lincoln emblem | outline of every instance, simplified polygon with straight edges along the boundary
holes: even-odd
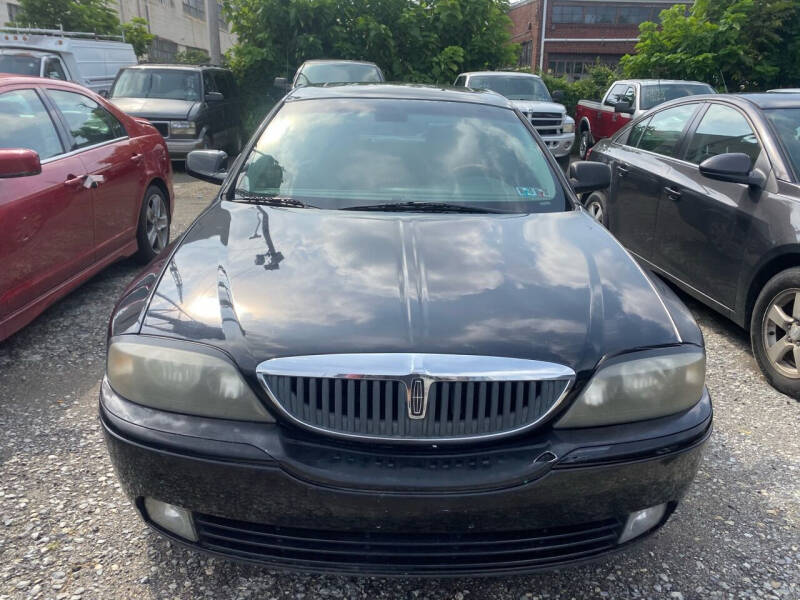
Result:
[[[425,397],[425,388],[423,380],[418,378],[414,378],[411,383],[408,404],[408,408],[409,418],[414,419],[421,419],[425,417],[425,410],[426,406]]]

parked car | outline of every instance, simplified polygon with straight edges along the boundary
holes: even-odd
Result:
[[[165,139],[172,160],[182,160],[193,149],[225,148],[233,157],[240,151],[242,143],[241,103],[238,87],[230,70],[211,66],[163,65],[148,64],[127,68],[121,71],[110,93],[110,99],[115,105],[128,114],[146,119],[152,123]]]
[[[547,147],[557,159],[564,169],[569,162],[569,154],[574,143],[575,121],[567,115],[565,107],[561,104],[554,102],[548,89],[541,77],[528,73],[502,72],[488,72],[461,73],[454,82],[454,87],[466,87],[476,89],[488,89],[496,92],[509,99],[512,103],[531,123],[544,140]]]
[[[800,88],[778,88],[774,89],[767,90],[768,92],[769,93],[790,93],[795,94],[800,93]]]
[[[165,536],[206,552],[282,567],[355,573],[506,574],[580,562],[624,547],[664,524],[695,475],[711,425],[712,407],[704,383],[704,341],[689,312],[665,284],[647,276],[609,233],[586,214],[557,163],[513,104],[495,93],[414,86],[299,87],[280,102],[227,173],[223,151],[195,151],[187,158],[187,173],[221,185],[219,194],[169,255],[130,284],[113,313],[99,410],[109,451],[122,485],[146,523]],[[570,165],[572,185],[578,191],[602,189],[611,179],[607,165],[580,162]]]
[[[150,261],[167,245],[173,202],[170,165],[162,138],[152,126],[129,117],[89,90],[71,83],[0,74],[0,221],[3,231],[0,240],[0,341],[23,327],[54,302],[118,259],[135,254],[144,261]]]
[[[585,158],[589,149],[598,141],[609,137],[634,119],[666,101],[692,95],[714,93],[714,89],[708,84],[695,81],[644,79],[642,80],[625,80],[615,81],[609,88],[600,102],[580,100],[576,108],[576,119],[579,131],[579,156]]]
[[[614,173],[610,189],[589,194],[586,202],[591,213],[605,224],[636,258],[702,302],[749,330],[754,356],[769,382],[783,392],[800,399],[800,294],[800,245],[800,94],[747,94],[688,97],[663,105],[592,149],[590,159],[608,164]]]
[[[316,59],[306,61],[298,68],[290,86],[286,78],[279,77],[275,79],[275,86],[285,91],[308,85],[324,85],[354,83],[380,83],[385,81],[384,75],[380,68],[373,62],[332,59]]]
[[[76,82],[102,95],[107,94],[117,74],[121,68],[137,64],[137,59],[132,45],[124,42],[122,37],[110,36],[98,36],[94,33],[68,32],[56,30],[0,28],[0,73],[7,73],[41,77]]]

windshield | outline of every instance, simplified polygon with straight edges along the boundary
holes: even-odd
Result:
[[[469,87],[473,89],[487,89],[497,92],[511,100],[545,101],[552,102],[551,97],[547,88],[541,79],[533,77],[491,75],[482,75],[480,76],[471,76],[469,80]]]
[[[764,111],[771,122],[790,161],[795,172],[796,177],[800,178],[800,108],[791,108],[787,109],[776,109]]]
[[[297,85],[316,85],[334,83],[373,83],[382,81],[382,77],[378,68],[373,65],[353,63],[311,63],[304,66],[297,79]]]
[[[9,54],[0,54],[0,73],[9,73],[23,75],[39,76],[40,72],[40,58],[27,55]]]
[[[294,199],[319,208],[339,208],[415,202],[456,204],[512,212],[562,212],[567,206],[564,194],[542,151],[515,113],[505,108],[463,103],[384,99],[326,99],[289,102],[283,106],[266,128],[238,176],[237,192],[246,198],[260,195]]]
[[[112,89],[110,96],[114,98],[122,97],[172,99],[191,101],[201,101],[201,83],[199,71],[168,69],[127,69],[122,71]]]
[[[666,101],[691,95],[706,94],[711,94],[715,93],[714,89],[707,84],[697,83],[653,83],[641,85],[641,95],[640,108],[643,110],[648,110]]]

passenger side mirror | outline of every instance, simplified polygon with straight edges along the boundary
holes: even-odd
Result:
[[[204,181],[218,185],[222,184],[227,176],[226,167],[228,156],[224,151],[218,150],[196,150],[188,153],[185,164],[187,173],[191,176]]]
[[[562,90],[554,90],[551,94],[552,99],[557,102],[561,102],[563,100],[564,96],[564,91]]]
[[[31,176],[41,173],[41,164],[39,154],[33,150],[27,149],[0,149],[0,178],[11,178]]]
[[[607,164],[598,162],[584,161],[571,162],[569,169],[569,179],[574,191],[579,194],[581,194],[604,189],[609,187],[611,182],[611,169]]]
[[[208,103],[215,103],[220,102],[224,100],[224,95],[219,92],[208,92],[205,96],[205,101]]]
[[[284,92],[288,91],[290,86],[287,78],[281,77],[276,77],[274,80],[274,87],[279,89]]]
[[[724,153],[706,159],[699,166],[699,171],[704,176],[715,180],[749,185],[753,187],[762,188],[766,182],[766,176],[759,169],[752,169],[752,159],[745,153]]]
[[[630,114],[634,114],[635,110],[629,101],[621,101],[614,104],[614,109],[615,113]]]

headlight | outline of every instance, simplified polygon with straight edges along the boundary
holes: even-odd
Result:
[[[212,350],[199,345],[194,349],[179,348],[176,344],[163,344],[150,342],[116,341],[109,346],[107,369],[108,380],[114,391],[130,401],[162,410],[218,418],[267,422],[275,422],[233,364]]]
[[[564,120],[562,129],[564,133],[573,133],[575,130],[575,122],[572,118],[567,116]]]
[[[556,424],[556,428],[590,427],[631,422],[656,418],[680,412],[696,404],[702,396],[705,378],[705,355],[702,349],[694,348],[666,354],[652,351],[619,358],[598,370],[567,412]]]
[[[195,136],[196,132],[196,123],[189,121],[170,121],[170,131],[171,135],[178,135]]]

